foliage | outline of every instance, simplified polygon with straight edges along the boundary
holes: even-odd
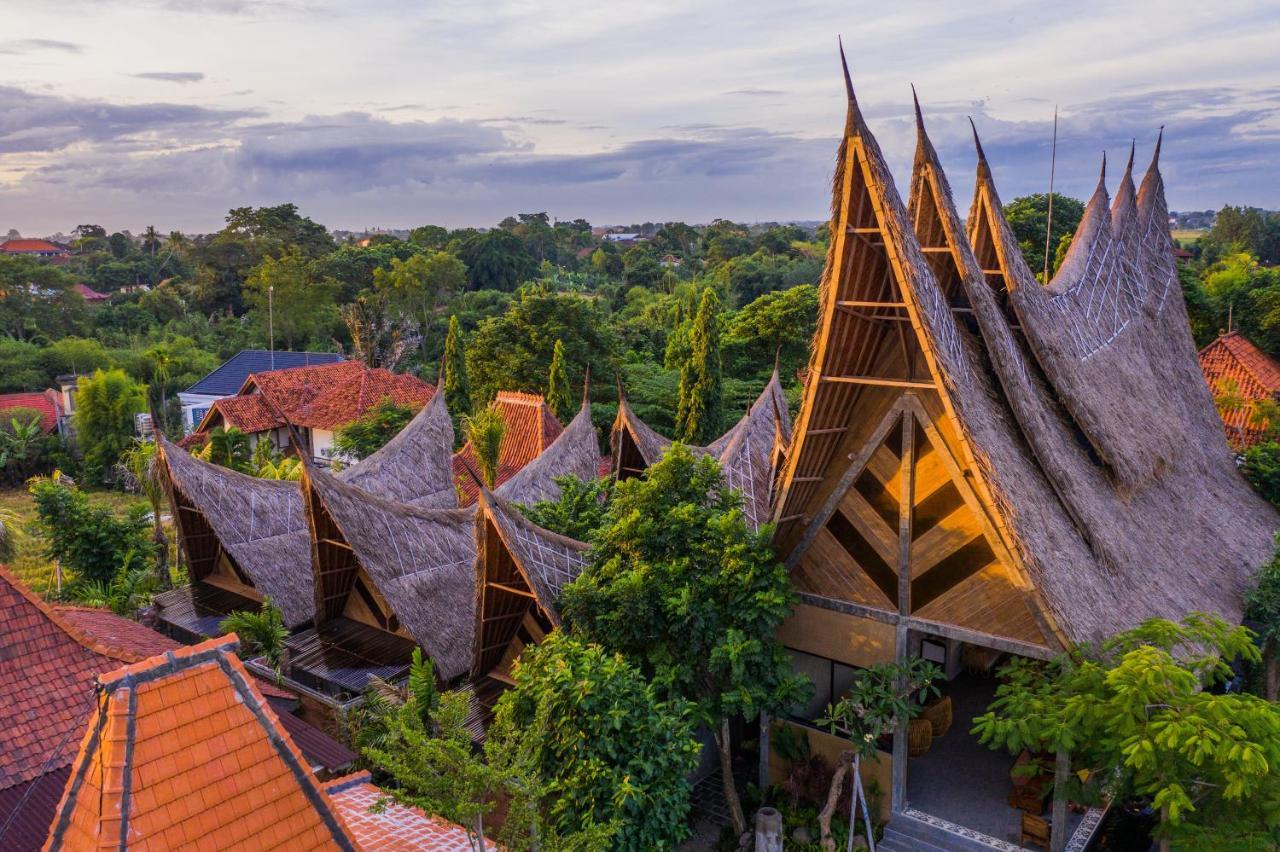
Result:
[[[809,684],[791,673],[787,654],[774,638],[776,628],[790,612],[795,598],[785,569],[776,559],[770,544],[771,529],[751,530],[744,518],[738,493],[725,488],[716,462],[676,443],[645,477],[626,480],[615,487],[604,525],[594,534],[591,561],[580,577],[564,591],[561,609],[565,622],[583,638],[627,655],[668,696],[685,698],[696,705],[700,718],[711,727],[726,755],[725,727],[730,716],[750,718],[762,711],[774,713],[804,698]],[[730,767],[725,763],[725,790],[734,791]]]
[[[939,695],[937,683],[943,679],[942,671],[934,664],[920,658],[910,658],[901,662],[874,664],[858,671],[846,694],[833,705],[829,705],[824,718],[816,724],[830,728],[832,733],[846,737],[854,750],[864,757],[875,757],[878,739],[892,732],[900,722],[908,722],[918,716],[924,707],[924,700],[930,694]]]
[[[783,376],[792,376],[807,363],[810,345],[816,325],[818,302],[817,287],[806,284],[764,294],[730,316],[722,343],[725,372],[740,376],[761,372],[771,367],[776,356]]]
[[[402,316],[390,309],[387,295],[379,291],[361,291],[351,302],[340,307],[338,313],[351,341],[351,356],[369,367],[394,370],[418,344],[421,338],[413,319]]]
[[[34,409],[16,407],[0,410],[0,472],[5,482],[12,484],[22,483],[52,463],[52,455],[60,443],[56,436],[46,434],[42,427],[43,413]]]
[[[1262,661],[1265,669],[1264,692],[1263,697],[1272,702],[1280,701],[1280,541],[1277,541],[1277,550],[1272,559],[1258,570],[1245,596],[1246,610],[1245,615],[1259,624],[1259,636],[1262,641]]]
[[[390,397],[384,397],[358,420],[337,429],[334,439],[334,449],[340,454],[353,460],[359,460],[373,454],[403,429],[416,413],[415,408],[394,402]]]
[[[337,288],[336,282],[315,277],[307,260],[297,246],[290,248],[278,257],[267,256],[254,268],[245,281],[244,294],[245,303],[256,310],[262,329],[267,332],[269,320],[274,334],[283,339],[285,349],[292,349],[310,339],[323,324],[322,307],[331,304]]]
[[[471,289],[489,289],[507,291],[514,291],[519,284],[532,278],[538,265],[519,237],[509,231],[496,229],[484,233],[472,235],[462,243],[458,256],[466,267]]]
[[[152,527],[152,538],[155,554],[155,577],[160,588],[169,586],[168,562],[168,541],[161,518],[165,499],[164,485],[158,463],[158,445],[154,442],[138,441],[123,455],[121,464],[128,476],[128,487],[141,493],[147,501],[150,508]]]
[[[1029,268],[1039,278],[1043,276],[1045,259],[1046,231],[1048,224],[1048,194],[1037,193],[1015,199],[1004,207],[1004,212]],[[1051,248],[1057,248],[1065,236],[1069,241],[1083,217],[1085,204],[1077,199],[1054,192],[1053,196]]]
[[[64,596],[80,605],[111,609],[117,615],[132,617],[149,602],[156,585],[156,575],[145,566],[137,564],[136,553],[128,550],[124,555],[120,568],[108,582],[80,580],[64,588]]]
[[[1119,796],[1148,796],[1160,814],[1162,843],[1186,843],[1208,829],[1257,842],[1275,841],[1280,824],[1280,777],[1271,768],[1280,764],[1280,707],[1250,695],[1215,693],[1206,689],[1231,676],[1227,661],[1238,657],[1256,662],[1260,656],[1249,631],[1207,614],[1193,613],[1177,623],[1153,618],[1096,646],[1082,645],[1048,663],[1017,658],[1001,670],[1002,682],[987,713],[975,719],[974,733],[993,748],[1069,753],[1076,769],[1093,770],[1089,785]]]
[[[571,474],[554,478],[560,490],[559,498],[553,501],[543,500],[520,509],[535,524],[553,532],[581,541],[588,541],[592,534],[602,526],[607,515],[608,503],[614,484],[612,478],[582,480]]]
[[[136,429],[134,417],[146,409],[146,388],[133,381],[120,369],[96,370],[91,377],[82,377],[78,382],[74,415],[74,424],[77,441],[84,457],[84,475],[91,482],[103,482],[108,478],[122,456],[132,446]]]
[[[495,486],[497,478],[501,446],[506,430],[506,423],[497,409],[490,406],[466,418],[464,431],[471,446],[479,469],[479,473],[486,486],[491,488]]]
[[[249,436],[234,426],[230,427],[218,426],[209,432],[207,442],[197,455],[204,460],[243,473],[249,473],[251,454]]]
[[[546,403],[558,418],[566,422],[573,416],[574,409],[565,360],[563,343],[558,338],[554,344],[545,396]]]
[[[453,416],[467,415],[472,411],[470,383],[468,379],[461,327],[456,314],[450,317],[445,345],[443,364],[444,391],[447,408]]]
[[[510,766],[541,781],[541,806],[548,822],[565,837],[604,824],[616,826],[610,849],[672,849],[688,835],[689,776],[697,766],[700,751],[689,706],[679,698],[665,702],[625,658],[555,631],[539,645],[527,647],[514,671],[515,687],[500,698],[486,744],[486,753],[495,766]]]
[[[1280,509],[1280,443],[1271,441],[1255,445],[1245,451],[1241,470],[1256,490],[1273,505]]]
[[[707,444],[720,434],[723,416],[718,316],[718,300],[713,289],[704,289],[692,326],[688,359],[681,365],[678,409],[676,419],[676,430],[680,439],[693,444]]]
[[[151,556],[153,544],[149,539],[150,524],[145,504],[135,504],[121,517],[107,508],[91,505],[87,496],[77,487],[65,484],[57,478],[32,480],[29,490],[34,498],[37,515],[36,530],[43,540],[48,558],[58,560],[81,581],[109,585],[121,570]]]
[[[235,633],[240,641],[239,655],[246,659],[261,655],[273,669],[279,670],[282,660],[289,631],[284,625],[281,612],[272,602],[269,596],[265,596],[259,612],[240,610],[234,611],[220,622],[219,631],[224,634]]]
[[[392,305],[417,321],[421,335],[425,339],[429,324],[441,302],[465,286],[467,271],[465,265],[453,255],[442,251],[415,254],[406,259],[393,259],[389,267],[375,269],[373,275],[374,287],[385,294]]]

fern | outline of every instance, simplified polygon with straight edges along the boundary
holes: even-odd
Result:
[[[282,615],[267,595],[259,612],[235,611],[220,623],[219,628],[223,633],[236,633],[241,642],[241,657],[261,654],[272,668],[278,671],[283,657],[284,643],[289,633],[282,620]]]

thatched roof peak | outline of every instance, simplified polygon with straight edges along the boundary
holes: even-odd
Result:
[[[339,473],[338,478],[371,493],[400,502],[440,508],[454,508],[458,505],[452,467],[453,425],[447,407],[444,394],[437,390],[427,404],[385,445],[373,454]]]
[[[495,489],[496,494],[514,502],[529,504],[543,500],[558,499],[560,489],[554,478],[572,474],[585,482],[596,478],[600,460],[597,438],[591,415],[590,400],[584,397],[583,404],[575,417],[545,450]]]

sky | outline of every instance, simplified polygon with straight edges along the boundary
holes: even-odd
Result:
[[[362,2],[327,0],[0,0],[0,236],[12,228],[36,237],[94,222],[111,230],[216,231],[229,208],[295,202],[304,214],[332,228],[494,225],[507,214],[538,211],[605,224],[726,218],[744,222],[824,219],[845,96],[835,40],[842,35],[859,101],[904,190],[915,140],[910,86],[918,91],[927,124],[962,209],[972,189],[975,156],[968,119],[975,121],[1004,199],[1048,189],[1054,107],[1060,110],[1055,190],[1083,197],[1093,189],[1104,150],[1112,157],[1112,187],[1133,140],[1144,166],[1160,126],[1167,128],[1161,162],[1171,209],[1196,210],[1235,204],[1280,208],[1280,8],[1259,2],[1025,2],[737,0],[651,0],[629,4],[559,0],[437,0]]]

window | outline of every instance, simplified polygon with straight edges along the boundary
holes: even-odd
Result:
[[[209,410],[208,407],[197,407],[192,409],[191,414],[193,427],[198,427],[203,420]]]
[[[788,648],[793,672],[806,676],[814,685],[812,696],[806,704],[793,707],[787,714],[796,720],[808,724],[824,716],[828,706],[841,698],[849,689],[859,669],[830,659]]]

